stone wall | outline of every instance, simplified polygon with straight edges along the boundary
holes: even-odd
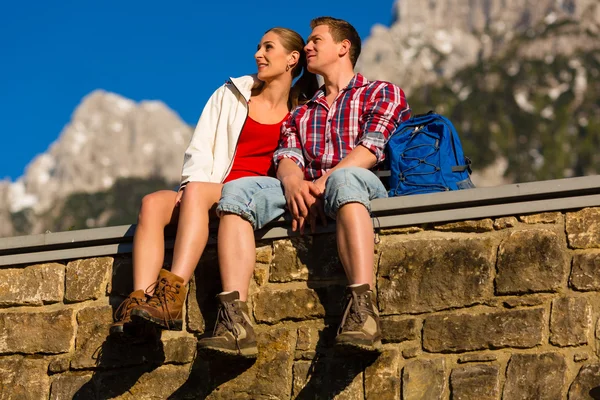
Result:
[[[326,235],[260,243],[251,291],[251,311],[259,336],[259,359],[254,363],[214,359],[196,351],[197,336],[211,332],[216,312],[215,295],[220,288],[214,248],[203,257],[189,291],[184,330],[127,342],[107,336],[114,309],[132,287],[130,256],[103,257],[0,269],[0,399],[100,399],[111,398],[138,399],[187,398],[236,399],[549,399],[600,399],[600,208],[393,229],[380,232],[380,242],[376,247],[376,290],[384,338],[384,351],[378,358],[337,356],[331,346],[340,318],[345,279],[335,252],[334,236]]]

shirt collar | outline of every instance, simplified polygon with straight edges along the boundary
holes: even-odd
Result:
[[[362,87],[367,85],[369,82],[362,74],[356,73],[345,88],[342,89],[342,91],[349,90],[349,89]],[[324,97],[325,95],[325,85],[322,85],[317,91],[310,101],[313,102],[317,102],[319,98]]]

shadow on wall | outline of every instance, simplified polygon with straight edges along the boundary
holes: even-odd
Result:
[[[119,396],[129,391],[143,374],[152,371],[161,365],[165,358],[163,347],[159,334],[155,332],[145,332],[137,337],[142,338],[136,342],[130,340],[112,336],[108,336],[100,348],[98,348],[95,354],[97,370],[93,374],[91,379],[76,392],[73,398],[82,400],[111,398]],[[111,369],[124,366],[129,367],[124,369]]]
[[[307,284],[309,288],[315,291],[325,311],[325,328],[319,332],[314,356],[305,372],[300,368],[294,369],[294,380],[304,380],[304,384],[298,393],[293,393],[295,399],[335,398],[347,389],[362,391],[364,377],[362,373],[377,360],[379,354],[340,354],[334,350],[334,343],[345,306],[345,291],[347,280],[337,252],[337,245],[334,233],[322,235],[309,235],[292,239],[300,264],[305,266],[308,272],[307,279]]]

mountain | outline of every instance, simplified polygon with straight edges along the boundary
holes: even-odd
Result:
[[[176,113],[160,101],[144,101],[139,104],[116,94],[98,90],[87,95],[75,110],[69,123],[62,131],[57,141],[44,153],[36,157],[28,166],[24,175],[14,183],[0,182],[0,199],[7,207],[0,207],[1,235],[16,233],[40,233],[50,228],[45,224],[49,221],[41,216],[59,212],[56,208],[72,194],[96,193],[111,189],[117,180],[129,178],[152,178],[164,181],[169,189],[179,182],[184,151],[191,137],[192,128],[182,121]],[[11,228],[6,222],[7,208],[21,229]]]
[[[391,81],[404,88],[414,114],[433,109],[449,117],[457,127],[467,154],[474,162],[475,173],[472,180],[479,186],[491,186],[505,183],[550,179],[597,173],[600,166],[594,151],[599,141],[599,119],[600,5],[596,0],[541,0],[536,2],[513,0],[427,1],[404,0],[395,2],[395,17],[391,27],[376,26],[365,44],[357,68],[369,77]]]

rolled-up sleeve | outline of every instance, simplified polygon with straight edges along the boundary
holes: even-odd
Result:
[[[291,113],[287,120],[282,124],[279,145],[273,156],[275,167],[277,167],[280,161],[286,158],[293,161],[302,169],[304,169],[305,163],[302,146],[298,136],[295,120],[295,113]]]
[[[406,100],[404,92],[397,86],[386,82],[382,82],[370,97],[365,107],[365,111],[361,117],[360,126],[361,135],[357,143],[369,149],[376,157],[378,163],[385,159],[385,145],[399,124],[410,117],[410,109]]]

